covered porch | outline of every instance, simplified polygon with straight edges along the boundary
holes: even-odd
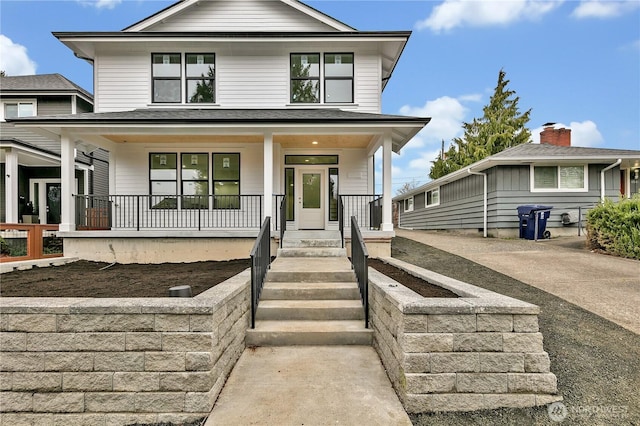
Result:
[[[421,118],[350,112],[334,109],[266,110],[181,110],[157,109],[25,119],[16,122],[16,126],[38,126],[59,135],[61,147],[61,182],[62,186],[60,235],[65,240],[65,254],[95,260],[124,259],[124,254],[138,261],[184,261],[186,253],[194,260],[246,257],[265,217],[272,217],[272,235],[277,239],[284,220],[287,229],[314,229],[337,230],[341,221],[348,225],[350,216],[356,216],[366,240],[388,246],[393,234],[391,192],[391,157],[427,123],[429,119]],[[73,190],[74,151],[78,145],[93,145],[109,151],[109,195],[79,194]],[[172,253],[185,252],[171,260],[161,254],[167,250],[163,241],[170,243]],[[375,194],[376,168],[381,175],[382,192]],[[373,158],[381,150],[382,165],[376,166]],[[133,253],[147,252],[143,260]]]

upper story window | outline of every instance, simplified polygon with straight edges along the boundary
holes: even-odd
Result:
[[[211,103],[215,102],[215,54],[185,54],[186,68],[187,92],[186,103]]]
[[[10,101],[4,103],[4,118],[6,119],[36,116],[36,107],[34,101],[18,101],[14,102]]]
[[[425,195],[425,207],[433,206],[438,205],[440,204],[439,195],[440,188],[436,188],[434,189],[426,192]]]
[[[544,192],[563,191],[571,192],[588,191],[587,178],[587,165],[572,165],[570,166],[532,166],[532,191]]]
[[[318,53],[291,53],[290,66],[291,85],[290,89],[291,93],[290,98],[292,103],[321,103],[321,98],[326,103],[352,103],[354,99],[353,88],[354,69],[353,67],[354,57],[353,53],[326,53],[322,56]],[[320,84],[322,80],[325,84]]]
[[[188,53],[184,54],[180,53],[153,53],[152,58],[152,103],[215,103],[215,53]],[[184,74],[182,65],[183,61],[185,63]],[[183,93],[182,87],[187,88]]]

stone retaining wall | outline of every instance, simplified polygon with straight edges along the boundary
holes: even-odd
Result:
[[[245,347],[245,336],[250,317],[250,274],[248,270],[193,298],[106,299],[34,298],[1,298],[0,311],[0,424],[13,425],[27,424],[48,425],[124,425],[138,423],[173,422],[177,423],[191,421],[208,415],[229,374]]]
[[[443,411],[463,411],[509,407],[526,407],[545,404],[563,399],[557,395],[556,376],[550,372],[549,355],[543,350],[543,337],[538,328],[539,307],[458,281],[392,258],[383,258],[388,262],[430,282],[448,289],[462,297],[456,299],[425,298],[372,269],[369,269],[371,323],[374,330],[374,345],[380,356],[395,389],[408,413]]]

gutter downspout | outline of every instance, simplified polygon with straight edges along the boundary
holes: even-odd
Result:
[[[614,163],[601,170],[601,202],[605,202],[605,172],[621,164],[622,160],[623,159],[619,159]]]
[[[466,170],[470,174],[483,176],[483,237],[487,239],[487,235],[488,231],[487,229],[488,223],[488,193],[487,174],[482,172],[473,172],[470,167]]]

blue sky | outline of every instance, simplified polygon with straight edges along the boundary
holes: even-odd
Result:
[[[499,70],[504,69],[510,82],[509,88],[517,92],[521,111],[532,109],[530,126],[536,143],[542,123],[555,122],[571,128],[573,145],[640,150],[640,1],[541,1],[535,0],[465,1],[389,0],[367,1],[339,0],[308,0],[307,4],[360,30],[413,30],[412,35],[395,72],[383,95],[383,113],[431,116],[433,121],[394,158],[393,182],[395,190],[405,182],[426,183],[430,165],[440,148],[442,139],[447,146],[451,139],[462,134],[461,124],[480,116],[496,84]],[[0,0],[0,67],[9,75],[59,73],[92,92],[92,67],[78,59],[51,35],[51,31],[110,31],[119,30],[173,3],[165,0],[70,0],[62,1]]]

